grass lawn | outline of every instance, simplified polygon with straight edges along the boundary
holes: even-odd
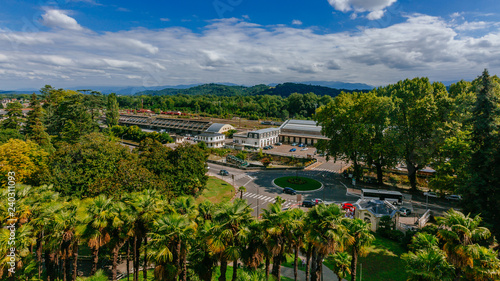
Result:
[[[361,272],[360,262],[362,265],[362,280],[371,281],[403,281],[407,280],[407,275],[405,269],[405,263],[400,259],[400,255],[405,252],[404,248],[398,243],[375,234],[376,239],[371,246],[367,248],[367,256],[358,258],[357,275],[357,280],[360,280],[360,270]],[[325,261],[325,265],[332,269],[332,265]],[[350,280],[350,277],[345,279]]]
[[[235,193],[233,186],[226,182],[222,180],[215,177],[209,177],[207,184],[207,187],[202,193],[196,200],[197,203],[203,202],[204,200],[208,200],[214,203],[218,203],[231,200]]]
[[[233,267],[232,266],[228,266],[227,268],[226,275],[226,280],[232,280]],[[212,278],[213,281],[217,281],[219,276],[220,276],[220,267],[216,267]],[[290,278],[282,276],[281,279],[281,281],[290,281],[295,280]],[[270,281],[275,279],[270,276]],[[238,273],[243,270],[244,269],[240,269],[239,268]]]
[[[287,187],[293,188],[294,190],[301,191],[307,191],[319,189],[321,187],[321,183],[313,179],[304,177],[298,177],[300,179],[305,181],[305,183],[301,184],[296,184],[288,182],[288,179],[291,179],[298,178],[294,176],[288,176],[286,177],[281,177],[274,180],[274,183],[282,188]]]

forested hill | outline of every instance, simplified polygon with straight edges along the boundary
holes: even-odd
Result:
[[[246,95],[275,95],[285,97],[287,97],[293,93],[300,93],[304,94],[309,93],[314,93],[319,96],[327,95],[334,97],[341,93],[342,91],[346,92],[350,92],[353,90],[337,89],[321,86],[310,85],[297,83],[287,83],[279,84],[273,87],[261,84],[250,87],[240,86],[230,86],[219,84],[215,84],[206,84],[193,87],[186,89],[180,89],[168,88],[160,90],[149,90],[136,93],[135,95],[174,95],[178,94],[195,95],[210,95],[223,96]],[[358,91],[368,92],[368,90],[360,90]]]

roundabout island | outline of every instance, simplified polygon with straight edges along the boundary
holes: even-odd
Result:
[[[273,183],[277,186],[282,187],[282,188],[289,187],[299,192],[302,191],[314,191],[319,190],[321,189],[323,185],[318,181],[314,179],[306,177],[291,176],[287,176],[285,177],[281,177],[274,179]]]

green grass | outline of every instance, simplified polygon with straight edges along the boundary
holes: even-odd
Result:
[[[295,178],[297,178],[297,177],[294,176],[288,176],[286,177],[281,177],[274,180],[274,183],[282,188],[287,187],[293,188],[294,190],[301,191],[307,191],[319,189],[321,187],[321,183],[313,179],[304,177],[298,177],[299,179],[305,180],[307,182],[303,184],[296,184],[288,182],[288,179]]]
[[[145,281],[153,281],[155,280],[154,275],[154,270],[151,269],[147,271],[148,273],[147,280]],[[138,280],[140,281],[144,281],[143,277],[143,273],[144,272],[140,271]],[[133,280],[133,274],[130,274],[130,280]],[[126,276],[119,280],[127,280],[127,278]]]
[[[235,191],[232,185],[220,179],[213,177],[209,177],[207,184],[207,187],[202,193],[196,200],[197,203],[204,202],[202,201],[208,200],[214,203],[217,203],[229,201],[234,197]]]
[[[371,246],[367,248],[367,256],[358,258],[357,275],[357,280],[360,280],[361,267],[360,264],[362,264],[362,280],[369,281],[405,281],[408,277],[405,270],[405,264],[400,258],[401,254],[405,252],[402,246],[397,242],[387,239],[375,234],[376,239]],[[331,269],[333,268],[331,264],[325,261],[326,266]],[[350,275],[349,278],[344,279],[350,280]]]

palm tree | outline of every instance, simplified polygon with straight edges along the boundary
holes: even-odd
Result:
[[[344,215],[339,206],[332,204],[327,206],[323,204],[313,207],[307,214],[305,224],[309,226],[307,237],[309,245],[307,256],[312,258],[310,270],[311,281],[319,281],[322,268],[322,262],[325,257],[339,250],[343,250],[346,231],[344,224],[342,222],[345,220]]]
[[[160,217],[154,224],[154,229],[150,234],[152,251],[149,255],[154,261],[156,266],[155,271],[155,278],[158,280],[165,280],[170,281],[176,280],[182,272],[181,280],[186,280],[186,275],[187,257],[189,246],[195,234],[197,226],[195,222],[190,219],[187,215],[181,215],[175,212],[173,212]]]
[[[466,275],[469,280],[476,280],[480,281],[493,280],[500,280],[500,261],[498,257],[498,252],[492,250],[484,247],[480,247],[478,253],[478,258],[474,260],[474,265],[472,269],[467,271]]]
[[[110,227],[112,224],[112,220],[116,217],[113,199],[108,198],[104,195],[99,195],[99,196],[82,201],[82,205],[78,211],[78,216],[82,218],[82,223],[77,228],[77,232],[87,241],[88,245],[92,252],[93,259],[91,271],[92,276],[96,273],[99,259],[99,251],[101,247],[109,242],[111,238],[110,233]]]
[[[233,281],[237,279],[237,261],[241,252],[240,240],[250,232],[247,227],[252,220],[251,214],[252,210],[244,200],[237,199],[233,202],[221,207],[215,215],[214,219],[215,225],[208,241],[210,250],[220,256],[221,272],[221,276],[219,277],[219,281],[225,281],[225,276],[227,268],[227,264],[228,260],[232,260],[234,265],[233,268]]]
[[[344,220],[348,233],[347,243],[350,245],[352,258],[351,265],[351,280],[354,281],[356,280],[357,261],[359,255],[363,254],[365,247],[370,245],[376,238],[371,234],[370,225],[362,220],[355,218],[357,219]]]
[[[338,252],[334,254],[329,256],[328,256],[327,260],[333,264],[333,271],[337,276],[339,280],[342,280],[347,274],[351,274],[350,266],[352,258],[347,252]]]
[[[298,261],[299,249],[303,246],[304,242],[305,235],[304,228],[304,220],[305,216],[304,213],[301,209],[295,208],[297,209],[292,209],[288,211],[290,216],[290,222],[291,228],[287,235],[289,235],[288,240],[290,244],[294,251],[294,280],[298,280]]]
[[[437,248],[427,248],[418,250],[414,253],[410,252],[404,254],[400,257],[406,262],[406,271],[409,276],[408,280],[415,281],[432,281],[439,280],[446,281],[453,280],[454,272],[454,267],[447,262],[445,253]]]
[[[487,228],[479,226],[482,220],[478,215],[472,218],[468,215],[466,217],[463,213],[450,209],[445,215],[444,217],[438,217],[437,222],[439,225],[437,236],[444,241],[443,249],[446,254],[448,262],[449,262],[455,266],[457,280],[462,277],[462,269],[471,270],[474,266],[474,259],[479,258],[478,254],[481,247],[477,242],[483,242],[491,236],[490,232]]]
[[[238,192],[240,192],[240,199],[242,199],[244,191],[245,193],[246,191],[246,190],[245,186],[241,186],[238,188]]]
[[[438,244],[439,242],[437,237],[433,235],[428,233],[421,232],[416,234],[412,237],[412,241],[410,245],[410,249],[414,251],[418,250],[431,249],[438,248]]]
[[[154,222],[164,210],[164,207],[161,196],[154,190],[147,190],[140,193],[133,193],[123,199],[123,202],[129,206],[129,210],[136,219],[132,222],[133,228],[131,234],[133,238],[132,244],[134,276],[133,280],[137,281],[139,276],[140,256],[140,249],[143,240],[145,245],[144,248],[145,255],[144,256],[145,260],[143,268],[143,277],[147,280],[147,256],[148,258],[147,249],[148,249],[147,242],[147,234],[152,228]],[[127,261],[127,269],[128,267],[128,259]]]

